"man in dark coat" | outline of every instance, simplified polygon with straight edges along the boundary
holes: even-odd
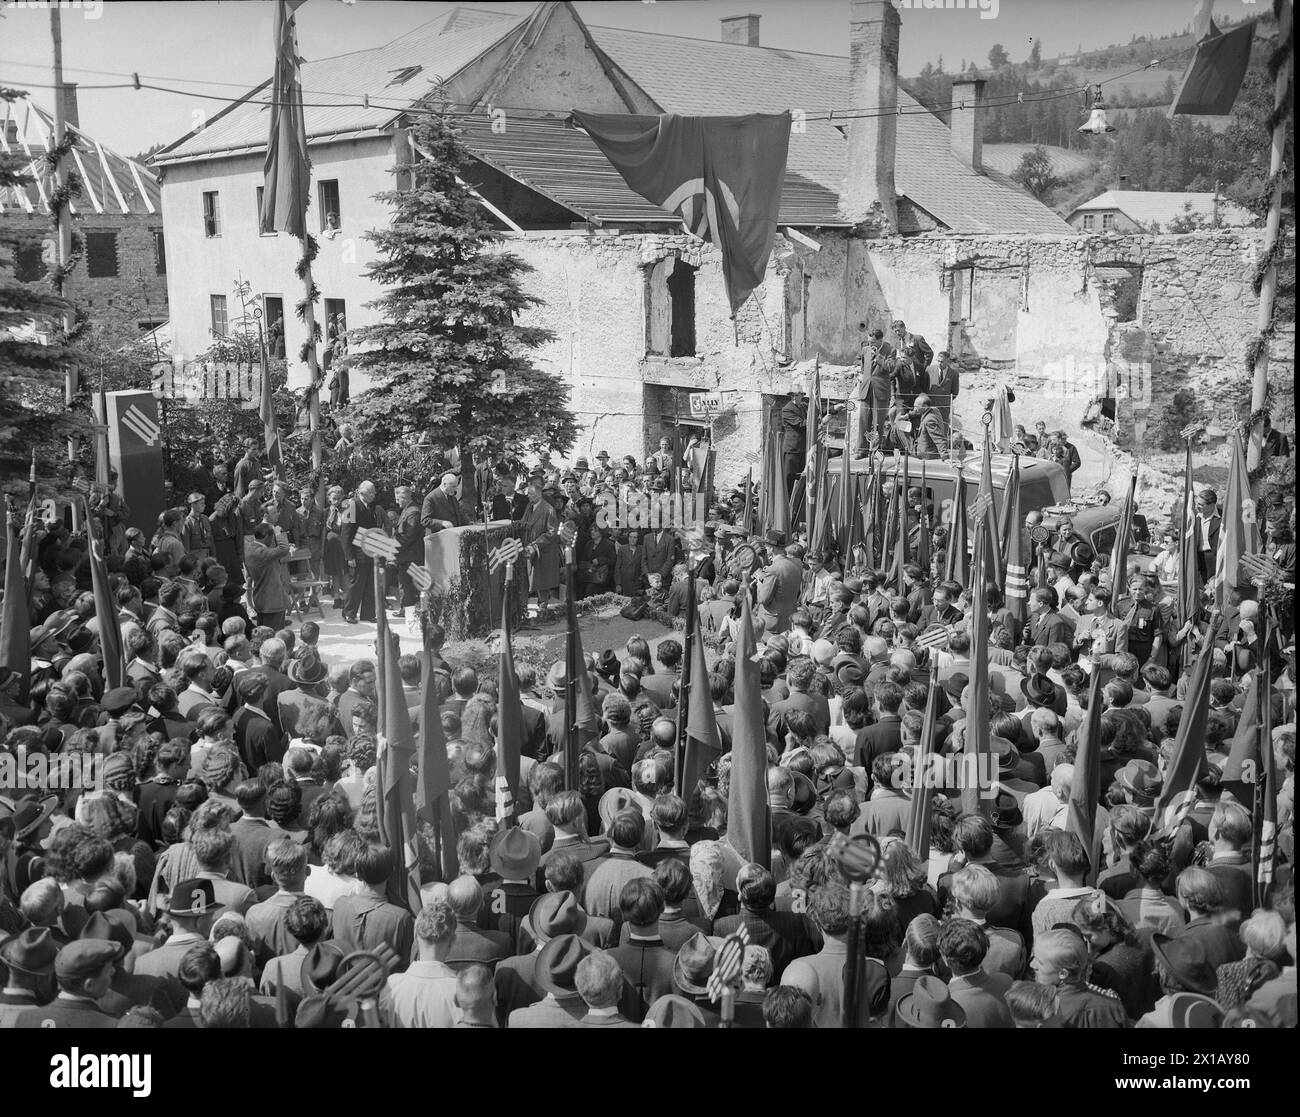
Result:
[[[783,474],[788,492],[792,492],[795,481],[805,470],[806,446],[807,404],[802,384],[796,379],[792,384],[791,398],[782,408],[780,415],[782,442]]]
[[[352,568],[352,582],[344,608],[344,619],[348,624],[369,623],[375,620],[377,606],[382,608],[382,602],[375,602],[373,561],[355,540],[359,530],[376,528],[382,525],[382,514],[375,502],[376,492],[374,484],[368,480],[362,482],[357,488],[355,497],[347,503],[341,540],[348,565]]]
[[[439,487],[430,492],[423,502],[420,512],[420,521],[429,535],[447,528],[463,526],[464,518],[459,499],[460,480],[454,472],[447,471],[442,475]]]

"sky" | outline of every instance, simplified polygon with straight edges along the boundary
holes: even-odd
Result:
[[[196,110],[212,115],[222,104],[198,95],[237,96],[270,76],[273,63],[272,0],[197,0],[193,2],[62,0],[64,80],[79,82],[78,102],[81,127],[107,147],[129,155],[177,138],[192,128]],[[965,58],[984,63],[991,45],[1001,43],[1013,61],[1025,60],[1036,37],[1045,57],[1128,42],[1133,35],[1173,33],[1189,27],[1197,3],[1187,0],[968,0],[970,8],[924,9],[921,0],[898,0],[902,21],[900,71],[907,76],[941,56],[950,72]],[[586,23],[717,40],[721,17],[759,13],[761,45],[847,56],[849,0],[579,0],[575,6]],[[381,45],[458,4],[389,0],[309,0],[298,16],[300,54],[311,60]],[[46,0],[0,0],[0,85],[26,89],[36,101],[52,109],[50,16]],[[95,85],[130,82],[132,74],[182,90],[180,94],[90,88]],[[1216,13],[1237,18],[1253,0],[1217,0]],[[461,5],[499,11],[528,10],[534,5],[499,2]]]

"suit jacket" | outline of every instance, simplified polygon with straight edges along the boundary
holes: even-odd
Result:
[[[410,958],[414,937],[414,919],[410,912],[387,902],[369,892],[337,898],[332,915],[332,928],[335,944],[346,954],[361,950],[372,950],[385,942],[397,952],[398,959],[394,966],[397,971],[404,971]]]
[[[426,532],[433,533],[443,528],[434,521],[442,520],[450,522],[454,526],[463,526],[464,520],[459,503],[437,487],[425,497],[420,510],[420,521]]]
[[[641,538],[642,560],[641,575],[645,578],[654,573],[662,575],[665,585],[668,583],[678,551],[677,539],[671,530],[666,529],[660,532],[648,532]]]
[[[614,591],[626,596],[635,596],[643,591],[642,571],[643,567],[643,547],[639,544],[634,547],[628,544],[620,544],[617,549],[613,569]]]
[[[1058,613],[1049,610],[1033,617],[1029,624],[1031,644],[1045,646],[1054,643],[1062,643],[1072,647],[1072,625]]]
[[[786,698],[772,705],[769,712],[768,727],[774,730],[782,728],[784,724],[784,714],[796,710],[808,713],[814,720],[820,733],[827,733],[830,723],[830,711],[827,699],[821,695],[809,692],[792,691]]]
[[[649,940],[632,940],[609,951],[637,995],[635,1012],[630,1018],[639,1023],[645,1017],[645,1013],[658,997],[673,991],[672,973],[676,954],[667,949],[660,938]]]
[[[901,749],[901,718],[896,715],[885,715],[880,721],[862,731],[857,756],[852,762],[870,772],[872,763],[878,756]]]
[[[1223,913],[1232,923],[1249,918],[1254,908],[1254,886],[1249,858],[1239,854],[1234,859],[1212,860],[1205,866],[1219,881],[1223,888],[1224,896]]]
[[[24,1010],[16,1016],[13,1027],[21,1029],[52,1027],[74,1029],[109,1029],[117,1027],[117,1018],[103,1011],[94,1002],[82,999],[71,999],[58,996],[49,1004]]]
[[[990,857],[987,861],[976,862],[984,865],[997,879],[1000,895],[999,902],[986,914],[986,921],[995,927],[1005,927],[1019,932],[1023,939],[1031,935],[1030,917],[1033,905],[1030,895],[1030,879],[1024,870],[1005,868]],[[939,877],[937,888],[941,905],[946,906],[950,894],[953,872],[946,872]]]
[[[783,632],[789,628],[791,615],[797,605],[799,594],[802,587],[802,567],[798,561],[783,554],[774,558],[767,572],[759,581],[757,594],[758,616],[764,623],[765,631],[772,634]]]
[[[510,1013],[507,1026],[512,1029],[572,1028],[586,1015],[587,1005],[577,993],[565,997],[561,1000],[548,993],[544,998],[529,1007],[518,1009]]]
[[[379,527],[383,523],[377,503],[365,504],[360,498],[354,497],[345,502],[343,514],[344,521],[340,538],[346,560],[355,561],[359,564],[372,562],[355,542],[357,532],[362,529]]]
[[[1013,979],[1002,973],[990,974],[981,969],[970,975],[950,978],[948,988],[953,1000],[965,1010],[967,1028],[1014,1028],[1014,1021],[1004,999],[1005,994]]]
[[[1245,954],[1245,948],[1238,937],[1224,925],[1209,917],[1199,917],[1189,922],[1175,936],[1181,939],[1186,938],[1199,940],[1204,948],[1208,962],[1216,970],[1224,964],[1241,960]]]
[[[781,912],[771,908],[758,912],[742,906],[740,913],[715,920],[713,933],[715,937],[724,938],[735,931],[743,924],[750,934],[750,945],[765,946],[771,954],[774,977],[782,974],[788,964],[796,959],[815,953],[805,917],[793,912]]]
[[[272,883],[265,867],[265,850],[270,843],[285,836],[285,832],[266,820],[245,815],[230,826],[234,843],[231,850],[230,879],[254,889]]]
[[[475,963],[480,963],[492,968],[498,963],[512,954],[514,945],[509,934],[499,931],[488,931],[466,922],[458,921],[456,933],[445,960],[448,967],[457,971]]]

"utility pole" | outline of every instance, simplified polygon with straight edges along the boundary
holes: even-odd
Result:
[[[1269,257],[1275,252],[1279,236],[1282,190],[1282,170],[1286,136],[1290,121],[1289,114],[1284,113],[1292,72],[1292,56],[1289,52],[1276,76],[1274,102],[1275,122],[1272,133],[1269,175],[1274,184],[1267,214],[1263,251]],[[1277,282],[1277,268],[1275,259],[1270,261],[1262,279],[1257,319],[1257,336],[1263,340],[1256,358],[1251,401],[1251,413],[1256,414],[1267,405],[1269,349],[1267,334],[1272,322]],[[1251,426],[1247,451],[1247,469],[1252,470],[1258,467],[1262,456],[1264,435],[1262,421],[1257,421]],[[1287,43],[1292,36],[1293,8],[1291,0],[1283,0],[1280,6],[1277,32],[1279,45]]]
[[[63,270],[71,256],[71,226],[70,207],[65,192],[68,180],[67,156],[59,156],[54,167],[57,203],[54,213],[57,235],[56,246],[57,279],[56,294],[65,297],[66,277]],[[57,5],[50,5],[50,16],[53,54],[54,102],[54,144],[61,148],[65,141],[66,133],[62,55],[61,13]],[[78,378],[75,363],[68,361],[65,371],[65,408],[70,412],[78,389]],[[61,314],[64,340],[71,335],[74,324],[74,317],[70,309]],[[79,439],[73,434],[68,441],[68,462],[76,462],[79,451]],[[73,529],[79,530],[80,513],[78,501],[72,501]]]

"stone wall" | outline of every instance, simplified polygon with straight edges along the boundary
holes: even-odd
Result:
[[[767,280],[731,321],[717,250],[685,234],[631,233],[529,234],[509,246],[535,266],[526,286],[546,301],[529,320],[556,330],[558,338],[538,356],[574,385],[574,403],[585,428],[573,453],[591,455],[601,448],[642,459],[663,430],[661,397],[646,386],[738,393],[715,425],[718,485],[738,482],[762,443],[766,411],[816,361],[821,363],[825,395],[843,397],[867,331],[901,318],[938,351],[946,347],[960,358],[965,374],[956,411],[969,428],[1001,382],[1014,389],[1013,418],[1031,429],[1040,420],[1071,435],[1086,461],[1075,488],[1102,485],[1121,493],[1132,465],[1134,406],[1153,424],[1176,389],[1190,386],[1215,427],[1227,429],[1243,391],[1245,346],[1254,329],[1257,301],[1249,285],[1263,231],[1249,229],[1169,235],[1024,237],[934,234],[869,240],[841,230],[812,231],[818,252],[779,236]],[[647,356],[652,269],[668,254],[696,266],[694,357]],[[1086,407],[1109,386],[1119,397],[1116,429],[1100,434],[1081,425]],[[1285,325],[1273,347],[1272,379],[1288,397],[1293,361]],[[1277,414],[1293,414],[1287,397]]]
[[[142,333],[142,323],[165,323],[169,318],[166,274],[158,274],[154,234],[163,230],[162,215],[124,215],[120,213],[79,213],[73,219],[75,232],[82,237],[88,232],[111,231],[116,233],[117,273],[115,277],[91,278],[87,272],[87,262],[84,255],[76,267],[66,288],[67,295],[96,325],[126,340]],[[43,213],[22,214],[7,210],[4,219],[7,225],[18,225],[26,243],[39,238],[45,245],[42,253],[52,261],[54,252],[48,216]],[[78,205],[85,208],[89,203],[83,199]]]

